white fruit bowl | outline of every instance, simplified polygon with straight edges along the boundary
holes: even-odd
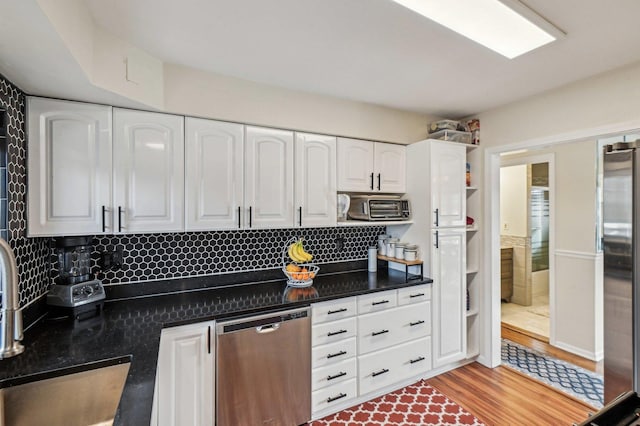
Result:
[[[304,287],[311,286],[313,282],[313,278],[318,275],[319,267],[313,264],[301,264],[297,267],[308,269],[306,272],[291,272],[286,270],[286,266],[282,268],[283,273],[288,277],[287,285],[294,287]]]

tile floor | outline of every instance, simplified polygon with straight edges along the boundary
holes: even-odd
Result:
[[[522,329],[543,337],[548,341],[549,335],[549,297],[547,293],[540,295],[534,295],[532,306],[524,306],[513,303],[501,303],[501,321],[506,324]]]

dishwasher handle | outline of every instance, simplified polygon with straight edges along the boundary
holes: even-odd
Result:
[[[276,331],[280,328],[280,323],[275,323],[273,324],[272,324],[261,326],[256,327],[255,329],[257,333],[262,334],[270,333]]]

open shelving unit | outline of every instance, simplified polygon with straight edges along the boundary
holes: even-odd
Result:
[[[480,152],[476,151],[477,145],[467,145],[467,161],[470,165],[471,181],[466,189],[467,215],[474,219],[473,225],[467,227],[467,289],[469,301],[469,308],[466,313],[467,323],[467,359],[478,356],[480,352],[481,321],[482,313],[482,276],[480,272],[481,266],[482,241],[481,224],[481,209]]]

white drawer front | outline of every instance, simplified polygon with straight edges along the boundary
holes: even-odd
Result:
[[[334,321],[312,326],[312,346],[322,345],[339,341],[355,336],[357,332],[357,319],[355,318],[349,318],[338,321]]]
[[[357,312],[356,297],[347,298],[312,304],[312,324],[318,324],[330,321],[338,320],[355,316]]]
[[[343,340],[335,343],[319,346],[312,348],[312,369],[328,365],[337,363],[356,356],[356,338],[354,337],[349,339]]]
[[[358,296],[357,297],[358,313],[363,314],[385,310],[397,306],[397,290],[390,290],[388,291],[380,292]]]
[[[395,315],[401,319],[400,326],[398,330],[399,336],[398,342],[403,342],[418,338],[424,337],[431,334],[431,302],[427,300],[427,302],[405,306],[397,309],[397,313]]]
[[[429,370],[431,366],[431,343],[430,336],[370,354],[360,356],[358,360],[359,383],[360,395],[364,395],[381,388],[403,380],[410,377],[421,374]]]
[[[316,390],[355,378],[357,374],[357,361],[355,357],[350,359],[323,367],[312,370],[312,390]]]
[[[357,380],[356,378],[333,385],[316,391],[312,392],[312,412],[319,412],[344,403],[344,402],[357,396]]]
[[[416,303],[420,303],[431,299],[431,284],[426,284],[398,289],[398,305],[401,306]]]

